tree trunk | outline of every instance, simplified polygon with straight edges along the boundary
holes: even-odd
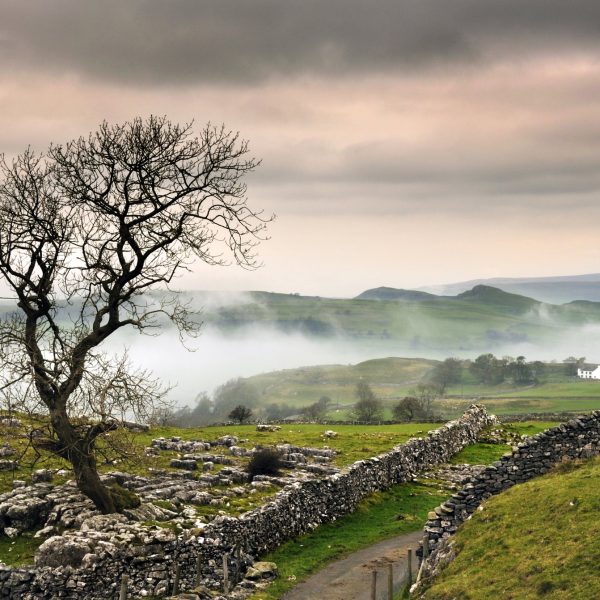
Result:
[[[65,410],[51,409],[50,414],[52,426],[60,441],[60,446],[57,453],[72,464],[78,489],[93,502],[96,507],[101,513],[106,514],[117,512],[111,493],[101,481],[97,469],[96,460],[93,451],[93,441],[86,440],[72,425]]]
[[[96,461],[92,453],[88,450],[87,454],[77,452],[77,457],[73,456],[71,461],[75,474],[78,489],[86,496],[91,499],[101,513],[106,514],[117,512],[113,499],[109,491],[101,481],[96,466]]]

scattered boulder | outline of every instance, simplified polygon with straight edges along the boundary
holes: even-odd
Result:
[[[75,567],[80,566],[85,555],[91,552],[90,545],[84,539],[80,538],[75,539],[64,536],[53,536],[41,544],[37,551],[35,558],[35,563],[37,567],[54,567],[52,568],[67,566]]]
[[[240,440],[236,436],[230,435],[226,435],[217,439],[213,444],[216,445],[222,445],[228,447],[236,446]]]
[[[20,533],[18,529],[10,527],[6,527],[4,530],[4,534],[8,537],[12,539],[18,537],[19,533]]]
[[[256,427],[256,431],[267,432],[273,432],[281,430],[281,427],[277,425],[263,424],[257,424]]]
[[[174,459],[170,461],[170,466],[174,468],[183,469],[188,471],[197,470],[197,460],[181,459]]]
[[[0,457],[3,457],[12,456],[15,452],[10,446],[8,443],[4,443],[0,449]]]
[[[278,568],[275,562],[260,561],[247,568],[246,578],[251,580],[272,579],[276,578],[278,575]]]
[[[34,471],[31,478],[32,483],[51,482],[53,477],[53,472],[49,469],[39,469]]]

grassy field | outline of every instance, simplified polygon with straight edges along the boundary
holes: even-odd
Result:
[[[441,481],[421,480],[413,483],[396,486],[390,490],[374,494],[364,501],[356,512],[333,523],[323,525],[313,532],[286,543],[276,550],[260,558],[276,562],[280,570],[280,577],[266,589],[254,594],[250,600],[275,600],[298,583],[334,560],[387,538],[421,529],[426,519],[427,513],[447,498],[450,492]],[[457,464],[490,464],[511,449],[509,445],[477,443],[467,447],[455,456],[451,462]],[[503,426],[513,432],[526,435],[533,435],[556,424],[549,422],[526,422]]]
[[[331,365],[313,366],[272,372],[247,378],[259,391],[262,406],[271,403],[283,403],[296,407],[302,407],[317,401],[322,396],[329,396],[334,404],[342,407],[334,407],[330,415],[333,419],[344,410],[343,406],[352,404],[356,401],[355,392],[356,383],[362,379],[369,382],[378,396],[386,401],[398,400],[408,394],[434,367],[437,361],[418,358],[399,358],[392,357],[365,361],[354,365]]]
[[[518,388],[509,388],[504,385],[495,390],[493,386],[470,386],[466,389],[452,388],[447,394],[463,393],[465,397],[450,397],[444,401],[450,415],[462,411],[474,401],[485,405],[489,411],[499,415],[506,414],[511,414],[545,412],[583,412],[600,409],[600,381],[587,381],[564,377],[562,381],[542,382],[537,385]]]
[[[600,597],[600,580],[597,569],[600,559],[600,498],[597,493],[600,479],[600,457],[583,463],[564,463],[548,475],[514,487],[486,502],[483,511],[478,511],[461,527],[456,537],[458,557],[433,584],[424,596],[428,600],[500,600],[507,599],[531,600],[540,598],[572,600],[586,600]]]
[[[354,365],[323,365],[276,371],[255,376],[247,379],[259,391],[260,407],[275,403],[300,408],[315,402],[322,396],[328,396],[333,401],[327,418],[334,420],[350,420],[352,416],[352,405],[356,402],[355,391],[356,383],[361,379],[368,382],[384,406],[384,419],[392,419],[392,407],[404,396],[414,394],[417,386],[428,381],[439,361],[417,358],[390,357],[365,361]],[[444,398],[437,403],[436,411],[448,417],[453,417],[461,413],[474,402],[484,404],[492,412],[499,414],[511,414],[543,412],[574,412],[600,409],[600,381],[581,380],[564,374],[564,366],[560,364],[547,364],[547,370],[540,378],[540,383],[517,386],[508,381],[497,385],[478,384],[466,367],[462,371],[463,383],[452,385],[446,391]]]
[[[299,446],[328,447],[336,450],[335,464],[341,467],[386,451],[414,436],[423,435],[440,424],[424,423],[409,423],[389,425],[341,425],[333,427],[338,433],[337,438],[325,439],[322,434],[332,427],[315,424],[295,424],[285,425],[278,432],[258,432],[255,425],[227,426],[183,429],[172,427],[154,428],[147,432],[134,434],[126,438],[127,445],[130,449],[130,458],[114,464],[109,463],[99,464],[100,471],[107,472],[115,469],[147,476],[150,468],[172,470],[169,465],[171,459],[178,456],[175,452],[164,451],[158,456],[145,456],[143,450],[155,438],[177,436],[187,440],[214,440],[225,435],[234,435],[240,438],[239,445],[250,448],[260,444],[266,446],[287,443]],[[12,479],[29,479],[32,470],[40,468],[65,469],[69,466],[67,462],[51,454],[43,453],[39,457],[27,444],[20,431],[15,431],[10,428],[1,428],[0,433],[1,439],[8,442],[19,454],[25,452],[20,461],[20,468],[14,472],[8,471],[0,472],[0,493],[12,489]],[[242,464],[248,459],[239,459]],[[108,453],[109,459],[115,454]]]

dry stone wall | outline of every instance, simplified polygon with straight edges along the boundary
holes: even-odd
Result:
[[[237,518],[220,516],[200,530],[189,530],[178,536],[168,530],[142,531],[135,524],[125,523],[120,515],[102,517],[101,532],[95,523],[83,523],[79,531],[70,532],[62,543],[51,537],[45,544],[57,544],[56,552],[69,550],[72,556],[71,565],[22,569],[0,568],[0,598],[19,598],[25,600],[46,600],[58,598],[99,600],[118,597],[118,583],[125,572],[129,577],[132,597],[162,596],[169,587],[175,564],[180,565],[182,590],[194,587],[197,559],[202,565],[205,585],[215,587],[218,583],[223,555],[237,548],[254,556],[277,547],[285,541],[312,530],[322,523],[332,521],[353,511],[361,500],[372,493],[412,479],[419,472],[448,461],[450,457],[475,440],[482,429],[496,421],[481,406],[473,406],[458,420],[452,421],[420,438],[414,438],[386,453],[368,460],[358,461],[342,472],[317,479],[294,483],[281,490],[272,501]]]
[[[423,564],[422,576],[425,578],[435,576],[454,556],[449,538],[455,533],[460,525],[473,514],[484,500],[507,489],[513,485],[527,481],[546,472],[563,459],[587,458],[600,453],[600,410],[587,415],[578,417],[531,437],[516,446],[512,453],[507,454],[474,477],[459,491],[432,512],[424,530],[424,540],[428,539],[429,555]]]

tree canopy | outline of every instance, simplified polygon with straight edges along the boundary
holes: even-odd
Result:
[[[1,385],[6,404],[49,412],[47,435],[37,441],[72,463],[79,489],[91,498],[102,512],[113,512],[116,504],[98,478],[94,453],[97,437],[115,428],[127,415],[144,420],[164,397],[164,389],[147,373],[134,369],[125,355],[117,360],[103,353],[102,344],[110,336],[126,326],[150,333],[168,319],[184,334],[196,334],[200,323],[169,289],[175,277],[198,261],[213,265],[233,262],[249,269],[256,266],[255,247],[269,219],[248,207],[243,177],[259,164],[249,153],[247,143],[223,127],[206,126],[194,135],[192,124],[178,125],[161,116],[113,125],[102,123],[96,132],[63,144],[51,145],[43,156],[28,150],[11,161],[0,160],[0,276],[16,296],[17,310],[0,325],[0,357],[4,366]],[[149,294],[155,288],[163,290],[160,295]]]

